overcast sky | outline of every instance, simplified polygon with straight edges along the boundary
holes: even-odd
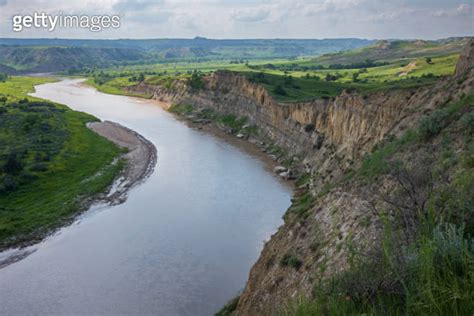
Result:
[[[455,36],[472,36],[474,32],[473,0],[287,0],[266,1],[248,0],[180,0],[176,1],[166,0],[139,1],[123,0],[82,0],[78,1],[34,0],[0,0],[0,37],[44,37],[77,38],[191,38],[198,36],[213,38],[329,38],[352,37],[376,39],[385,38],[413,38],[434,39]],[[98,32],[81,29],[57,29],[52,32],[42,30],[26,29],[18,33],[12,31],[12,16],[20,14],[31,14],[36,11],[51,14],[62,12],[66,14],[91,15],[121,15],[121,28]]]

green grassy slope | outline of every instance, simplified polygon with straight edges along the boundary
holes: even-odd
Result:
[[[456,39],[436,41],[425,41],[421,40],[411,41],[380,41],[375,44],[350,51],[324,55],[316,58],[311,61],[313,63],[328,66],[332,64],[347,64],[366,61],[367,59],[375,61],[389,61],[404,59],[410,59],[428,56],[433,57],[441,56],[459,53],[467,42],[467,38]]]
[[[259,59],[290,58],[298,56],[314,56],[326,53],[355,48],[367,45],[374,41],[359,39],[289,40],[291,39],[259,40],[216,40],[201,38],[193,39],[161,39],[139,40],[76,40],[54,39],[0,39],[0,68],[12,74],[18,72],[47,72],[84,70],[97,67],[108,68],[126,65],[149,64],[163,62],[190,61]]]
[[[381,90],[409,88],[432,84],[440,77],[453,74],[464,39],[453,39],[442,42],[407,41],[383,42],[373,46],[336,54],[326,55],[316,59],[303,58],[291,60],[286,59],[253,61],[247,62],[226,61],[186,62],[121,67],[113,70],[104,70],[85,73],[92,78],[88,82],[103,92],[117,94],[124,94],[123,88],[138,83],[136,79],[140,74],[144,75],[144,81],[149,84],[165,85],[174,79],[189,77],[194,70],[204,74],[219,70],[235,71],[248,77],[251,81],[263,85],[276,100],[283,102],[306,101],[318,98],[335,97],[345,89],[355,90],[364,93]],[[370,57],[381,56],[380,50],[383,50],[384,61],[365,61]],[[336,61],[344,64],[334,65]],[[366,58],[358,62],[362,57]]]
[[[97,135],[85,126],[86,122],[97,121],[95,117],[71,110],[63,105],[43,101],[30,97],[25,98],[27,93],[32,91],[34,85],[48,81],[48,79],[40,78],[13,77],[0,85],[0,244],[0,248],[41,237],[50,229],[53,228],[79,211],[83,199],[103,190],[109,185],[122,168],[122,163],[110,164],[120,153],[120,149],[109,141]]]

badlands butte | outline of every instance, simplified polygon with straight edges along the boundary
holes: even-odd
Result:
[[[432,310],[445,311],[445,306],[426,301],[424,296],[415,297],[419,284],[426,281],[412,275],[419,272],[412,266],[428,264],[415,261],[416,250],[425,247],[421,239],[433,239],[435,234],[443,234],[443,225],[462,226],[465,232],[473,232],[473,158],[472,135],[473,130],[474,42],[471,38],[464,47],[453,75],[441,78],[432,84],[419,87],[397,88],[371,92],[345,90],[335,97],[327,97],[301,102],[279,102],[263,86],[236,72],[216,71],[202,77],[202,87],[194,89],[185,78],[159,85],[142,82],[125,88],[127,93],[148,95],[161,102],[165,108],[186,117],[197,124],[213,124],[257,145],[280,165],[276,169],[283,177],[296,178],[293,203],[284,216],[284,223],[265,245],[260,257],[251,270],[248,281],[242,293],[222,310],[222,314],[252,315],[282,313],[323,314],[352,311],[393,312],[411,312]],[[461,285],[459,296],[448,304],[464,304],[461,310],[472,308],[472,294],[464,293]],[[437,279],[428,291],[440,296],[436,285]],[[222,124],[230,114],[233,124]],[[470,282],[473,276],[462,275]]]

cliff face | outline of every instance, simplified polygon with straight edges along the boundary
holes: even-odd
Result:
[[[263,87],[251,83],[245,77],[227,72],[217,72],[205,78],[205,88],[195,93],[181,81],[174,82],[171,87],[166,88],[141,84],[131,88],[136,92],[145,92],[153,94],[154,98],[169,103],[181,103],[190,104],[198,108],[211,108],[221,113],[229,113],[246,117],[257,126],[263,135],[285,150],[289,156],[299,156],[300,168],[311,174],[311,182],[303,188],[297,188],[295,196],[308,193],[316,197],[326,184],[339,178],[359,165],[362,157],[390,135],[400,136],[404,130],[414,126],[423,115],[452,100],[456,100],[466,93],[472,93],[474,87],[473,48],[472,40],[459,60],[455,79],[446,79],[433,86],[416,89],[379,92],[366,95],[344,93],[332,100],[316,100],[311,102],[277,103]],[[377,202],[370,190],[353,184],[336,186],[326,194],[315,199],[303,217],[291,212],[285,217],[285,222],[265,245],[260,257],[251,270],[246,287],[240,298],[237,310],[237,315],[254,315],[273,312],[276,306],[283,306],[290,299],[299,295],[310,296],[313,288],[319,281],[347,268],[353,249],[361,253],[370,253],[380,240],[381,224],[373,212],[373,205]],[[283,263],[285,257],[297,258],[296,268]],[[390,182],[383,182],[379,184],[390,189]]]
[[[461,76],[469,72],[474,66],[474,39],[470,39],[470,40],[465,47],[461,55],[457,65],[455,74],[457,78],[458,77]]]
[[[262,135],[286,151],[288,156],[298,156],[303,168],[317,176],[313,184],[316,189],[329,180],[336,178],[355,166],[362,156],[371,150],[373,146],[391,134],[396,136],[416,119],[415,113],[421,114],[425,109],[429,110],[444,102],[446,98],[443,92],[433,96],[432,89],[425,88],[414,90],[394,91],[374,93],[364,96],[356,94],[344,93],[332,100],[315,100],[311,102],[285,103],[277,103],[263,87],[250,82],[243,76],[228,72],[217,72],[205,78],[205,88],[194,93],[183,81],[177,81],[169,88],[144,84],[128,88],[133,92],[147,93],[166,104],[190,104],[198,108],[211,108],[221,113],[247,117],[250,123],[257,125]]]

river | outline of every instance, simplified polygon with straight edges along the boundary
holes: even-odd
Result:
[[[125,203],[114,206],[96,206],[79,217],[77,221],[32,248],[33,252],[24,259],[0,269],[0,314],[101,314],[212,315],[244,287],[251,266],[257,259],[265,241],[282,225],[282,215],[290,204],[291,188],[275,177],[261,158],[215,136],[190,127],[149,100],[104,94],[82,84],[79,79],[66,79],[59,82],[37,86],[34,96],[65,104],[73,109],[93,114],[103,120],[115,121],[136,131],[152,142],[157,147],[158,161],[154,173],[143,183],[132,189]]]

